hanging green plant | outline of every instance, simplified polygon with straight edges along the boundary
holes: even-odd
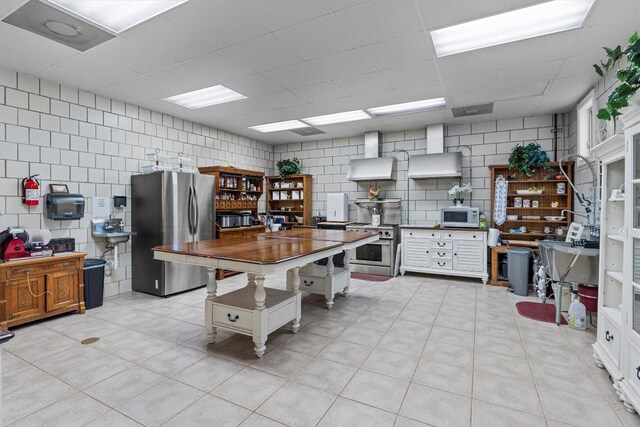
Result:
[[[293,159],[285,159],[281,160],[276,163],[280,177],[283,179],[289,175],[301,174],[301,164],[300,160],[294,157]]]
[[[636,31],[628,40],[629,44],[623,50],[620,45],[613,49],[603,47],[607,55],[607,61],[592,65],[597,74],[602,77],[618,63],[625,55],[627,59],[627,64],[626,68],[618,69],[615,74],[620,83],[609,95],[606,106],[598,111],[597,117],[602,120],[609,120],[614,119],[622,114],[620,110],[629,105],[629,100],[640,88],[640,37]]]
[[[530,176],[538,166],[546,170],[551,170],[548,164],[550,160],[545,150],[537,143],[531,142],[527,145],[519,145],[513,148],[509,157],[508,166],[510,170],[515,169],[525,175]]]

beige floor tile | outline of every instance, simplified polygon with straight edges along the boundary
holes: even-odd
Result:
[[[104,337],[99,341],[90,345],[99,349],[135,363],[139,363],[147,359],[163,352],[175,346],[176,344],[137,331],[129,330],[122,334],[114,334]]]
[[[525,359],[526,357],[524,347],[521,341],[487,335],[478,333],[476,336],[476,349],[479,350]]]
[[[248,367],[239,372],[214,389],[211,393],[212,394],[251,410],[255,410],[284,384],[286,380],[280,377],[258,370]]]
[[[474,352],[472,348],[442,342],[429,339],[426,344],[423,353],[420,357],[458,366],[466,367],[470,368],[473,367]]]
[[[455,394],[416,384],[411,384],[400,410],[400,415],[424,422],[431,425],[459,427],[470,425],[471,409],[471,399]]]
[[[87,345],[78,345],[58,353],[34,363],[35,366],[55,376],[75,367],[107,355],[106,353]]]
[[[471,310],[470,315],[468,311],[466,316],[464,316],[464,309],[459,312],[455,312],[447,311],[447,309],[441,309],[441,310],[436,318],[435,325],[466,331],[473,332],[475,329],[475,319],[473,316],[474,310]]]
[[[384,334],[384,332],[379,331],[362,326],[356,325],[351,325],[344,330],[337,338],[341,340],[370,347],[375,347]]]
[[[18,335],[6,344],[6,349],[27,362],[33,363],[50,357],[65,350],[80,346],[78,341],[48,329],[43,329],[27,333],[23,336]]]
[[[3,395],[3,414],[2,421],[7,425],[67,397],[75,393],[77,391],[63,382],[51,376],[48,375],[36,383],[31,383],[23,387],[11,394]]]
[[[464,347],[473,348],[474,346],[474,332],[465,331],[439,326],[434,326],[430,335],[429,340],[437,341]]]
[[[536,416],[504,407],[481,401],[473,400],[472,418],[472,423],[473,427],[509,427],[513,426],[524,427],[546,427],[546,422],[544,418]]]
[[[253,413],[239,426],[244,427],[281,427],[285,425],[275,421],[263,416],[256,413]]]
[[[329,344],[332,340],[324,336],[302,331],[294,334],[284,341],[280,346],[288,349],[313,356],[317,354]]]
[[[532,382],[532,378],[528,362],[527,360],[478,350],[475,352],[474,367],[475,370],[496,375],[519,380],[526,382]]]
[[[292,381],[322,390],[336,395],[340,393],[355,373],[357,369],[353,367],[328,360],[315,358],[306,365],[291,378]]]
[[[5,360],[2,360],[3,365],[2,380],[2,392],[5,397],[26,387],[27,387],[31,384],[36,384],[49,378],[51,378],[49,374],[34,366],[26,363],[20,367],[11,369],[4,365]],[[10,353],[5,352],[1,357],[5,359]]]
[[[571,393],[577,389],[584,390],[594,390],[599,387],[591,375],[588,371],[578,366],[570,367],[550,365],[546,363],[542,363],[532,360],[531,362],[531,368],[534,380],[538,386],[558,390],[565,391]],[[608,388],[613,389],[607,378],[607,384]],[[617,394],[615,396],[617,401]]]
[[[589,393],[583,393],[567,392],[539,387],[539,393],[547,418],[566,423],[576,425],[610,426],[611,427],[622,425],[609,403],[598,398],[602,396],[599,391],[592,391]]]
[[[134,365],[125,360],[115,356],[106,354],[104,356],[85,362],[58,375],[59,379],[81,390],[85,389],[101,381],[128,369]]]
[[[517,325],[514,321],[510,323],[506,323],[491,321],[483,321],[477,323],[476,327],[476,331],[483,334],[497,337],[502,338],[506,338],[514,340],[521,340]]]
[[[233,362],[214,356],[208,356],[174,375],[173,378],[184,383],[201,390],[207,392],[211,391],[216,387],[241,370],[243,366]]]
[[[340,334],[345,328],[345,324],[342,322],[329,319],[325,318],[321,318],[323,319],[316,320],[303,327],[302,329],[304,332],[311,333],[316,335],[320,335],[331,338],[334,338]]]
[[[149,369],[167,376],[171,376],[206,357],[206,353],[194,350],[184,346],[177,346],[165,351],[142,362],[141,365]]]
[[[473,398],[487,402],[508,407],[517,410],[540,416],[543,415],[537,392],[532,382],[525,382],[518,380],[494,375],[478,371],[474,372],[473,394]]]
[[[25,427],[49,425],[54,426],[58,425],[67,427],[82,426],[102,415],[106,414],[111,409],[88,396],[81,393],[75,393],[20,420],[12,425],[16,427]]]
[[[258,359],[249,366],[285,378],[289,378],[310,361],[313,356],[284,348],[276,348],[271,351],[266,353],[263,357]]]
[[[243,422],[251,413],[251,411],[211,395],[207,394],[164,424],[163,427],[181,427],[186,426],[195,427],[200,426],[204,427],[217,426],[236,426]]]
[[[581,363],[579,358],[576,357],[576,352],[569,348],[559,347],[553,344],[525,342],[525,349],[528,359],[543,363],[547,363],[561,366],[574,367],[577,363]]]
[[[158,384],[116,408],[125,415],[146,426],[152,427],[161,425],[192,404],[203,396],[203,392],[194,388],[174,380],[169,379]]]
[[[340,397],[338,398],[327,412],[318,425],[318,427],[334,427],[338,426],[361,427],[393,427],[397,415]]]
[[[255,345],[251,337],[235,334],[230,337],[228,341],[223,342],[219,345],[208,346],[212,353],[215,355],[242,365],[248,365],[256,361],[257,357],[254,350]],[[269,340],[267,343],[266,355],[275,348]]]
[[[86,425],[86,427],[140,427],[141,425],[133,420],[118,412],[113,409],[105,414],[95,419]]]
[[[392,332],[412,337],[419,339],[426,340],[431,331],[432,325],[408,321],[399,319],[395,321],[387,332],[388,333]]]
[[[315,426],[322,417],[333,402],[336,396],[304,385],[288,382],[256,410],[257,413],[290,426],[309,427]],[[299,409],[304,407],[304,411]]]
[[[398,416],[394,425],[394,427],[423,427],[428,426],[427,424],[414,420],[413,419],[401,416]]]
[[[355,325],[361,326],[376,330],[382,332],[386,332],[395,320],[395,317],[381,316],[373,313],[369,313],[365,312],[365,313],[358,317],[353,323]]]
[[[442,363],[427,359],[421,359],[416,370],[412,380],[413,382],[442,390],[463,395],[471,398],[472,390],[473,371],[470,369]]]
[[[387,351],[378,349],[374,349],[362,365],[361,368],[378,373],[394,377],[403,380],[410,381],[418,364],[419,358],[402,354]]]
[[[411,322],[425,324],[433,324],[435,321],[437,312],[436,310],[432,311],[428,310],[414,309],[407,307],[398,315],[397,319],[400,320],[410,321]]]
[[[318,357],[349,365],[358,368],[370,353],[371,349],[365,346],[360,345],[337,340],[336,340],[325,348],[323,351],[319,353]]]
[[[359,370],[354,376],[342,392],[341,396],[381,409],[395,413],[399,410],[409,384],[408,382],[376,373],[363,370]]]
[[[422,353],[427,339],[420,339],[413,337],[392,332],[387,332],[376,346],[376,348],[410,356],[419,357]]]
[[[134,366],[130,368],[85,389],[85,393],[94,398],[111,407],[115,407],[121,404],[161,382],[166,379],[164,376],[144,368],[138,366]]]

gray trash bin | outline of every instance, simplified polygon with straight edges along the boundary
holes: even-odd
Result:
[[[528,248],[509,248],[507,251],[507,262],[508,266],[507,270],[508,274],[508,279],[511,284],[512,289],[515,294],[522,296],[528,296],[528,289],[529,279],[531,276],[531,264],[530,260],[532,256],[532,249]]]

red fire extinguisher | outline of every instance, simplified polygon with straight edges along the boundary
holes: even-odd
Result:
[[[27,178],[23,179],[22,184],[23,194],[22,199],[24,204],[30,206],[37,206],[39,203],[39,189],[40,185],[39,181],[35,177],[39,175],[32,175]]]

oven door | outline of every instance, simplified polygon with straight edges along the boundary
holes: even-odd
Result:
[[[355,255],[349,260],[353,264],[358,264],[376,266],[383,266],[387,267],[391,265],[391,253],[392,249],[390,240],[381,240],[358,247],[355,250]]]

